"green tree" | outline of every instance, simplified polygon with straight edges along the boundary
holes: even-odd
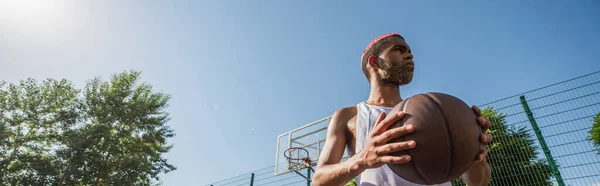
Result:
[[[587,139],[591,141],[599,155],[600,153],[600,113],[598,113],[593,119],[593,121],[592,128],[588,131],[589,135]]]
[[[538,158],[537,147],[534,145],[535,139],[524,127],[515,128],[506,124],[506,115],[502,113],[494,111],[492,106],[482,110],[482,114],[490,120],[491,124],[489,132],[493,137],[493,141],[488,144],[487,151],[488,151],[487,160],[490,165],[492,174],[491,185],[553,185],[550,180],[552,175],[549,165],[543,160]],[[459,178],[451,182],[455,185],[465,185]]]
[[[170,115],[165,111],[170,95],[152,91],[152,85],[140,82],[140,72],[132,71],[113,75],[109,81],[102,81],[99,77],[88,81],[83,90],[78,90],[67,80],[58,81],[50,79],[39,84],[34,80],[21,81],[19,85],[10,85],[6,87],[4,83],[0,84],[0,140],[0,180],[1,185],[50,185],[151,185],[160,181],[159,174],[176,170],[162,155],[170,151],[173,145],[167,145],[166,140],[175,134],[167,124]]]
[[[77,100],[77,92],[67,80],[59,81],[48,79],[39,84],[33,79],[22,80],[19,84],[12,84],[0,83],[0,140],[0,176],[0,185],[43,185],[55,182],[62,166],[53,150],[61,147],[61,137],[64,129],[73,127],[76,123],[78,117]]]
[[[344,185],[347,186],[357,186],[358,184],[357,185],[357,180],[358,179],[354,178],[349,182]]]

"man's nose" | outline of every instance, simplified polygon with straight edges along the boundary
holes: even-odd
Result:
[[[407,53],[405,56],[405,60],[412,60],[414,56],[413,55],[412,53]]]

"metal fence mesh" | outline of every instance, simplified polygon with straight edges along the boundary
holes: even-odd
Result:
[[[278,176],[274,176],[274,171],[273,173],[274,166],[271,166],[254,171],[250,173],[237,176],[223,180],[210,184],[214,186],[241,186],[245,185],[264,186],[297,186],[310,185],[307,180],[300,176],[294,172],[289,173]],[[303,175],[307,176],[307,169],[300,171]]]
[[[593,122],[593,118],[600,113],[600,72],[595,72],[492,102],[478,106],[493,123],[490,132],[495,139],[488,145],[488,161],[492,169],[492,180],[491,186],[550,185],[595,186],[600,185],[600,155],[588,138]],[[211,184],[213,185],[309,185],[305,179],[293,172],[279,176],[273,176],[273,166]],[[458,179],[453,181],[453,185],[465,185]],[[301,171],[306,175],[306,170]]]

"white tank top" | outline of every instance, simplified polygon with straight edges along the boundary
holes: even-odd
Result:
[[[394,108],[390,107],[386,107],[369,105],[364,102],[357,104],[357,110],[358,112],[356,124],[356,145],[355,149],[357,153],[362,150],[364,146],[364,142],[366,138],[371,132],[371,130],[381,112],[389,113]],[[358,186],[423,186],[423,185],[412,183],[396,175],[387,165],[380,166],[382,167],[371,169],[367,169],[357,177]],[[439,185],[442,186],[451,186],[450,182]],[[354,154],[347,149],[349,154],[352,155]]]

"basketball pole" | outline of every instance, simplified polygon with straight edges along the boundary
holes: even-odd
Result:
[[[548,161],[552,172],[557,181],[559,186],[565,186],[565,184],[559,171],[548,147],[543,137],[541,130],[540,130],[527,102],[524,95],[521,95],[520,98],[521,103],[526,113],[539,142]]]
[[[311,168],[307,169],[307,178],[308,176],[307,182],[307,186],[310,186],[311,180],[310,182],[311,174],[311,169],[309,169]]]

